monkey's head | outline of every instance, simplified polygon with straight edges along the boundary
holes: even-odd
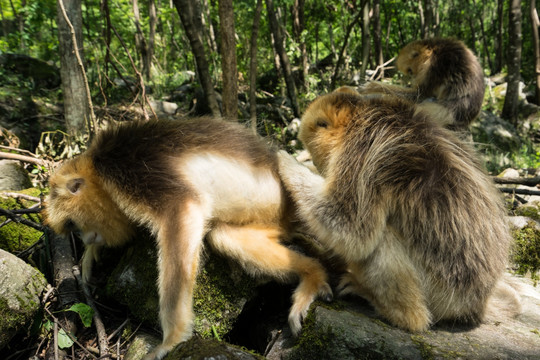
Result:
[[[91,161],[88,156],[83,155],[66,163],[50,178],[50,193],[46,200],[44,214],[45,222],[56,234],[67,235],[71,232],[78,233],[86,246],[93,244],[112,246],[121,245],[132,236],[132,228],[128,219],[125,214],[121,212],[104,189],[102,183],[96,175]]]
[[[325,95],[319,97],[312,102],[303,115],[301,123],[298,137],[312,156],[314,164],[322,175],[326,175],[331,154],[335,152],[337,148],[341,146],[344,133],[347,125],[355,115],[355,104],[361,102],[362,98],[354,89],[347,87],[342,87],[332,93]]]
[[[433,50],[429,44],[422,40],[418,40],[410,43],[401,50],[396,61],[396,65],[399,71],[400,71],[411,79],[412,85],[415,86],[422,83],[430,67]]]

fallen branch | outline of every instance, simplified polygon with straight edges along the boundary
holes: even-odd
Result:
[[[535,186],[540,183],[540,177],[527,178],[523,177],[504,178],[498,177],[493,177],[493,181],[496,183],[501,184],[516,184],[530,186]]]
[[[9,192],[2,192],[0,195],[8,197],[16,198],[20,198],[26,200],[37,202],[41,202],[41,199],[38,197],[28,195],[19,193]]]
[[[42,159],[36,158],[30,156],[0,151],[0,159],[4,159],[15,160],[26,162],[34,164],[41,166],[48,166],[49,164],[50,163]]]
[[[92,296],[90,292],[86,283],[82,279],[80,270],[78,265],[74,265],[72,269],[74,275],[79,285],[82,289],[87,303],[94,311],[93,317],[98,337],[99,350],[100,358],[110,355],[108,351],[108,343],[106,331],[100,314],[95,304]]]
[[[500,191],[506,193],[514,194],[527,195],[533,195],[540,196],[540,191],[530,190],[526,189],[522,189],[504,188],[499,188]]]
[[[16,222],[33,228],[39,231],[45,232],[45,227],[33,221],[24,218],[19,216],[11,211],[6,209],[0,208],[0,216],[4,216]]]

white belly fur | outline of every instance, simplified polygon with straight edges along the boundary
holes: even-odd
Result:
[[[280,181],[269,168],[255,168],[244,162],[213,153],[198,153],[182,158],[179,169],[182,178],[192,185],[197,192],[210,217],[214,220],[230,223],[264,223],[275,222],[280,215],[282,200],[282,191]]]

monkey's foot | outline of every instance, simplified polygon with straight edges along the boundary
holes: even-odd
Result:
[[[288,321],[289,321],[289,325],[294,336],[299,336],[303,321],[307,315],[310,306],[316,297],[328,302],[332,301],[333,295],[331,288],[328,283],[324,282],[318,287],[318,290],[314,292],[307,291],[305,290],[306,284],[302,284],[298,287],[293,296],[293,305],[290,311]]]
[[[144,357],[143,360],[159,360],[163,359],[172,348],[172,346],[166,346],[162,344],[160,344]]]

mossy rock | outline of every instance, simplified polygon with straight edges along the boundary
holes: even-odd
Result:
[[[533,219],[533,220],[540,221],[540,209],[537,204],[526,204],[518,206],[515,210],[515,215],[520,216],[524,216]]]
[[[255,289],[256,281],[248,276],[236,266],[224,258],[208,250],[202,259],[194,291],[193,306],[195,315],[194,332],[205,338],[210,338],[216,335],[223,338],[232,328],[247,301],[256,295]],[[157,254],[155,241],[148,236],[142,236],[129,246],[121,250],[120,260],[107,281],[106,291],[107,295],[128,306],[132,313],[139,319],[159,329],[159,300],[157,288]]]
[[[28,226],[17,223],[12,221],[8,224],[0,227],[0,249],[3,249],[9,252],[15,253],[26,249],[39,240],[43,233]],[[10,197],[0,197],[0,208],[11,210],[27,208],[35,204],[34,202],[22,199],[17,199]],[[22,191],[18,191],[18,193],[39,197],[41,192],[38,188],[31,188]],[[38,214],[30,214],[23,216],[35,222],[40,223],[42,217]],[[4,217],[0,216],[0,223],[7,219]]]
[[[15,334],[28,329],[41,306],[40,301],[41,295],[47,284],[47,282],[41,273],[15,256],[5,251],[0,250],[0,272],[2,275],[0,278],[0,349],[4,348]]]
[[[521,275],[530,274],[532,279],[536,284],[540,279],[538,272],[540,269],[540,230],[536,222],[531,221],[524,228],[513,230],[514,243],[511,252],[511,260],[515,266],[517,273]]]

